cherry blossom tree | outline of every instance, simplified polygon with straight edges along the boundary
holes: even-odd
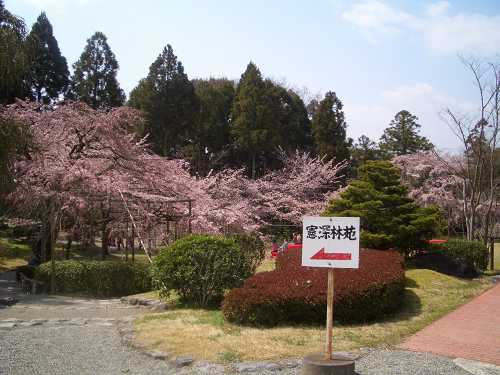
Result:
[[[104,257],[107,252],[107,244],[110,236],[122,237],[132,229],[146,252],[150,257],[145,239],[150,231],[161,231],[167,217],[187,216],[185,202],[193,207],[188,226],[198,232],[219,233],[255,230],[272,217],[298,224],[303,215],[319,213],[338,183],[345,162],[326,161],[298,152],[291,156],[281,153],[282,169],[268,174],[257,180],[249,180],[243,170],[226,170],[200,178],[190,176],[188,163],[183,160],[168,159],[152,153],[145,139],[139,138],[131,131],[143,122],[139,112],[127,107],[114,108],[108,111],[95,110],[83,103],[71,102],[53,108],[34,103],[19,101],[12,105],[0,108],[0,117],[26,123],[33,137],[33,149],[15,161],[10,168],[16,180],[16,190],[10,195],[11,204],[31,218],[38,218],[42,223],[42,259],[46,260],[52,251],[58,228],[65,223],[71,223],[67,229],[70,233],[87,228],[91,238],[97,230],[101,233]]]
[[[344,161],[337,163],[332,160],[326,161],[324,159],[311,157],[309,153],[297,151],[290,156],[281,150],[279,158],[283,166],[280,170],[273,171],[255,180],[246,178],[244,170],[225,170],[215,175],[210,175],[202,181],[205,190],[218,202],[221,209],[220,213],[224,212],[222,208],[239,212],[243,211],[247,212],[247,219],[256,224],[269,224],[274,219],[300,225],[303,216],[319,214],[324,208],[331,195],[338,187],[339,181],[342,177],[341,172],[348,163]]]
[[[463,158],[459,168],[451,167],[462,180],[463,196],[463,210],[466,227],[466,235],[469,240],[478,238],[486,242],[490,239],[490,234],[495,223],[495,211],[498,204],[498,196],[497,189],[500,183],[497,160],[500,123],[500,64],[496,62],[488,62],[472,58],[465,58],[460,58],[464,66],[471,72],[477,91],[477,97],[478,111],[464,114],[452,109],[445,109],[443,117],[457,137],[463,148]]]
[[[463,177],[467,175],[467,162],[465,157],[461,155],[438,154],[434,151],[429,151],[395,157],[392,162],[401,169],[402,179],[409,186],[410,196],[423,206],[433,204],[438,206],[446,213],[448,221],[448,231],[451,232],[453,227],[463,226],[464,232],[467,233],[467,219],[469,206],[463,201],[471,199],[468,187],[468,181]],[[500,206],[495,202],[491,202],[489,194],[482,194],[475,208],[476,215],[483,217],[487,214],[491,216],[490,220],[494,222],[500,217]],[[476,221],[476,227],[480,225],[482,221]]]
[[[392,161],[396,166],[400,168],[403,182],[409,186],[409,196],[417,201],[420,206],[436,205],[440,207],[446,215],[448,223],[448,232],[450,233],[453,227],[459,226],[463,221],[463,210],[462,181],[458,175],[453,173],[453,169],[449,168],[450,164],[456,167],[460,166],[460,157],[457,156],[445,155],[438,157],[434,151],[426,151],[413,154],[404,155],[395,157]]]
[[[151,215],[140,209],[148,199],[167,199],[181,196],[190,191],[191,179],[185,167],[181,162],[165,160],[151,154],[144,139],[138,139],[130,130],[142,120],[137,111],[125,107],[117,108],[106,112],[94,110],[82,103],[69,103],[53,109],[30,103],[20,101],[2,109],[1,115],[28,124],[32,133],[35,150],[13,164],[13,173],[16,177],[17,188],[10,198],[17,207],[41,219],[43,237],[50,245],[54,241],[56,228],[64,213],[76,213],[81,216],[97,208],[101,210],[100,224],[105,238],[109,232],[107,227],[114,219],[110,214],[111,203],[120,199],[123,194],[130,198],[134,197],[134,211],[145,213],[139,222],[146,224]],[[124,220],[122,214],[117,218]],[[42,253],[46,247],[42,245]]]

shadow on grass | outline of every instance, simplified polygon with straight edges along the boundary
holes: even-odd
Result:
[[[400,308],[391,313],[385,315],[373,320],[363,322],[355,323],[350,323],[334,322],[337,324],[344,327],[357,327],[372,324],[394,323],[398,323],[406,321],[422,313],[422,305],[420,297],[413,291],[408,286],[405,290],[402,304]],[[419,285],[414,282],[409,285]]]
[[[420,297],[413,291],[407,288],[405,290],[405,294],[403,303],[400,309],[392,315],[386,317],[383,322],[398,322],[407,320],[419,315],[422,313],[422,305]]]
[[[418,288],[419,286],[419,284],[413,279],[406,277],[405,278],[405,286],[408,288]]]

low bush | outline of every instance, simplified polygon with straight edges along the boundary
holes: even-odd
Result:
[[[55,286],[57,292],[70,293],[79,293],[99,297],[108,297],[121,296],[140,293],[151,290],[151,280],[150,267],[149,263],[141,262],[137,262],[131,263],[119,261],[70,260],[64,260],[55,262]],[[35,272],[35,278],[47,285],[50,285],[51,277],[51,263],[47,262],[40,265]]]
[[[478,241],[471,241],[459,239],[451,239],[447,242],[442,244],[445,255],[463,267],[464,274],[475,273],[479,273],[485,270],[488,264],[488,249],[486,245]]]
[[[226,319],[231,322],[243,324],[276,325],[282,323],[323,323],[326,314],[327,268],[301,267],[301,251],[288,251],[278,256],[276,270],[257,274],[248,279],[241,288],[232,289],[224,299],[222,310]],[[399,254],[393,251],[382,251],[361,249],[360,254],[360,269],[334,269],[335,280],[334,315],[335,320],[345,322],[361,322],[373,320],[383,315],[396,311],[401,305],[404,295],[405,281],[403,259]]]
[[[470,241],[462,239],[449,239],[446,243],[438,244],[433,244],[428,251],[417,255],[411,261],[411,265],[418,268],[425,268],[434,270],[443,273],[454,276],[469,278],[476,277],[487,268],[488,262],[488,247],[479,241]]]
[[[159,255],[154,259],[153,272],[154,278],[162,295],[167,296],[173,291],[177,292],[183,302],[190,303],[200,306],[214,305],[221,302],[225,289],[240,286],[252,273],[254,269],[254,263],[249,259],[253,258],[245,253],[245,247],[238,245],[235,239],[215,236],[201,235],[192,235],[178,240],[168,247],[161,250]],[[243,243],[247,241],[240,238]]]

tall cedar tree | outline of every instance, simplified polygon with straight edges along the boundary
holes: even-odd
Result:
[[[400,181],[400,170],[388,161],[369,161],[358,169],[359,178],[352,181],[346,190],[339,195],[341,197],[331,200],[323,215],[332,216],[361,217],[361,238],[362,246],[370,248],[383,249],[396,248],[408,255],[411,251],[425,247],[424,240],[429,239],[438,234],[443,225],[440,211],[435,207],[431,206],[423,208],[418,206],[408,195],[408,190]]]
[[[275,125],[274,131],[277,138],[275,142],[289,153],[298,150],[310,151],[312,144],[311,124],[308,115],[306,107],[300,96],[291,89],[287,89],[275,83],[270,80],[266,80],[266,86],[268,101],[272,115],[272,120]]]
[[[304,149],[310,142],[309,122],[304,104],[298,95],[269,80],[263,80],[260,72],[254,63],[250,62],[242,75],[237,87],[236,94],[233,104],[232,111],[231,133],[236,150],[241,158],[245,163],[252,179],[257,177],[258,171],[263,172],[269,168],[273,169],[279,166],[278,150],[280,146],[285,150]]]
[[[293,90],[287,89],[269,79],[263,80],[260,71],[251,61],[242,75],[238,85],[232,111],[231,134],[234,146],[234,160],[240,160],[246,166],[250,176],[254,179],[260,174],[269,169],[274,169],[282,167],[279,155],[279,148],[287,152],[295,152],[295,150],[310,150],[312,146],[312,139],[310,123],[305,105],[302,100]]]
[[[338,161],[349,159],[350,155],[349,149],[352,142],[352,139],[346,139],[346,128],[347,126],[345,121],[342,103],[335,93],[330,91],[326,93],[324,98],[313,112],[312,127],[312,132],[316,151],[319,156],[329,159],[334,159]]]
[[[267,132],[267,143],[266,147],[260,155],[258,159],[258,166],[263,172],[267,170],[274,170],[283,167],[281,161],[279,149],[290,154],[297,150],[306,151],[310,151],[312,144],[312,139],[310,123],[305,105],[302,100],[293,90],[285,88],[269,79],[265,79],[265,108]]]
[[[39,16],[26,40],[27,55],[30,61],[29,78],[29,83],[33,98],[39,102],[49,103],[58,99],[61,95],[65,93],[69,82],[69,73],[66,59],[62,56],[56,39],[53,34],[52,25],[43,11]]]
[[[26,85],[27,60],[25,54],[23,42],[26,35],[26,29],[24,20],[12,14],[5,8],[3,0],[0,0],[0,104],[6,104],[14,102],[16,98],[25,98],[28,93]]]
[[[125,95],[123,91],[120,87],[116,77],[119,66],[114,54],[107,42],[106,36],[101,32],[96,32],[92,37],[87,40],[87,44],[78,61],[73,65],[74,71],[71,81],[71,87],[70,98],[82,101],[86,103],[94,109],[107,109],[120,106],[125,102]]]
[[[185,72],[182,64],[174,53],[171,45],[167,45],[150,67],[148,76],[140,81],[138,85],[131,91],[129,105],[145,112],[146,120],[144,133],[149,135],[149,139],[155,152],[163,156],[180,156],[179,153],[193,140],[194,126],[199,107],[199,102],[196,96],[194,87]]]
[[[259,154],[266,149],[266,145],[270,139],[269,132],[269,125],[265,94],[266,88],[260,72],[256,65],[250,62],[241,77],[237,87],[235,97],[232,108],[232,115],[231,134],[233,138],[236,149],[241,152],[247,160],[247,169],[250,173],[251,179],[255,179],[257,171],[257,158]]]
[[[196,174],[201,175],[205,175],[212,169],[219,170],[223,167],[231,156],[229,148],[230,142],[230,119],[231,109],[235,93],[235,82],[224,78],[218,79],[211,78],[207,80],[193,80],[196,94],[200,102],[200,107],[196,123],[197,123],[192,144],[188,146],[189,148],[185,154],[191,160],[191,164]]]
[[[419,135],[421,125],[417,124],[418,118],[405,109],[396,114],[394,119],[390,123],[389,127],[385,129],[380,141],[380,148],[382,152],[386,153],[390,156],[397,156],[415,153],[419,151],[424,151],[431,150],[434,146],[427,138]]]

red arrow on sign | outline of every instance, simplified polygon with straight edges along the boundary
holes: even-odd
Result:
[[[351,253],[326,253],[323,246],[317,253],[313,255],[310,259],[315,260],[351,260]]]

